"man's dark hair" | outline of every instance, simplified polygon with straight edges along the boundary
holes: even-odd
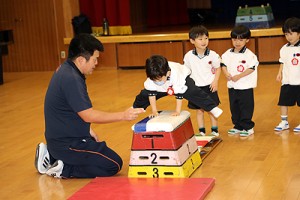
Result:
[[[296,17],[291,17],[293,18],[288,18],[284,23],[282,27],[283,34],[284,33],[295,32],[300,33],[300,19]]]
[[[161,78],[162,76],[166,76],[167,72],[170,71],[170,70],[167,59],[164,57],[160,55],[154,55],[152,56],[146,60],[146,73],[147,77],[151,79],[151,80],[155,80]]]
[[[201,25],[197,26],[195,26],[190,29],[189,34],[189,39],[191,39],[195,40],[197,37],[205,35],[208,37],[209,35],[207,28]]]
[[[93,55],[95,50],[102,51],[104,51],[104,48],[102,43],[96,38],[92,35],[84,33],[83,33],[75,36],[71,41],[69,46],[68,57],[69,59],[73,60],[80,56],[82,56],[87,60],[89,60],[92,55]]]
[[[247,26],[242,25],[238,25],[234,27],[231,32],[231,38],[238,39],[250,39],[251,35],[251,31],[250,30]]]

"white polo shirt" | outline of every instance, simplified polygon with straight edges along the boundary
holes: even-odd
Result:
[[[189,68],[184,65],[180,64],[181,63],[171,62],[169,61],[168,63],[171,70],[171,73],[169,78],[165,83],[164,85],[160,86],[156,84],[149,78],[148,77],[144,83],[144,85],[145,89],[151,91],[163,92],[167,92],[168,88],[171,87],[173,88],[175,94],[180,94],[185,93],[185,92],[187,89],[186,82],[186,78],[191,72]]]
[[[227,86],[228,88],[232,88],[240,90],[254,88],[257,86],[257,68],[259,63],[257,57],[252,51],[245,47],[238,53],[235,53],[233,48],[230,49],[225,52],[221,57],[222,61],[220,62],[227,67],[227,70],[232,76],[237,75],[245,71],[246,69],[251,68],[249,69],[254,69],[254,72],[242,78],[235,82],[231,81],[227,81]]]
[[[300,41],[295,45],[293,46],[289,44],[290,43],[284,45],[280,50],[280,57],[279,62],[283,64],[282,77],[282,85],[288,84],[291,85],[300,85]]]
[[[195,85],[200,87],[210,85],[213,81],[215,77],[215,75],[216,69],[220,67],[220,62],[221,60],[219,55],[214,51],[207,48],[205,52],[203,57],[200,57],[197,53],[195,49],[190,51],[185,54],[184,59],[184,65],[191,69],[191,75],[190,77],[195,81]]]

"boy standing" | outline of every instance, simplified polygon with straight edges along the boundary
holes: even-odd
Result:
[[[280,131],[284,130],[289,129],[289,124],[287,119],[288,117],[288,106],[293,106],[297,103],[298,107],[300,107],[300,39],[299,41],[300,35],[300,19],[295,17],[286,20],[282,28],[282,30],[285,35],[286,39],[289,42],[283,46],[280,50],[280,57],[279,62],[281,63],[278,74],[276,78],[277,81],[281,81],[282,83],[278,105],[280,106],[281,114],[281,121],[278,126],[275,127],[274,131]],[[294,128],[293,132],[300,132],[300,124]]]
[[[218,87],[218,82],[220,75],[221,70],[220,65],[220,58],[218,54],[208,48],[209,38],[209,34],[207,29],[203,26],[196,26],[191,28],[189,32],[189,36],[190,42],[196,47],[193,49],[186,53],[184,57],[184,65],[191,69],[191,73],[190,77],[195,81],[195,85],[208,94],[214,101],[218,106],[220,102],[217,91]],[[199,130],[199,135],[205,136],[204,112],[203,108],[199,107],[195,105],[189,101],[188,106],[191,109],[196,109],[196,113]],[[211,125],[211,135],[215,136],[219,136],[218,127],[218,123],[217,119],[210,113],[208,113],[210,117]]]
[[[149,117],[154,117],[158,116],[158,112],[156,104],[156,100],[162,97],[169,95],[175,95],[176,99],[176,107],[175,112],[171,115],[176,116],[180,115],[182,103],[182,99],[184,98],[207,111],[211,112],[213,116],[217,118],[224,112],[220,109],[209,95],[199,88],[195,86],[195,82],[190,77],[190,70],[185,66],[178,63],[172,62],[168,62],[166,58],[162,56],[158,55],[154,55],[146,60],[146,70],[147,78],[144,84],[145,89],[144,89],[137,95],[133,105],[134,108],[142,108],[146,109],[150,104],[152,109],[152,113]]]
[[[248,43],[251,36],[251,33],[248,27],[240,25],[233,28],[231,32],[231,36],[233,48],[229,49],[221,56],[222,60],[221,65],[223,71],[227,79],[227,85],[229,94],[230,108],[231,112],[231,116],[234,127],[227,132],[230,134],[240,134],[240,136],[251,136],[254,132],[254,128],[253,130],[255,124],[252,120],[254,109],[254,97],[253,90],[257,85],[257,68],[259,63],[255,54],[246,47],[247,42]]]

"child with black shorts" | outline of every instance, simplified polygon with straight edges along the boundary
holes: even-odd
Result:
[[[280,57],[279,62],[281,62],[278,74],[276,80],[282,83],[278,105],[280,106],[281,114],[281,122],[275,127],[274,131],[281,131],[289,129],[288,116],[288,107],[293,106],[297,104],[300,108],[300,38],[300,18],[293,17],[286,20],[283,25],[282,30],[288,43],[283,46],[280,50]],[[300,124],[292,130],[296,133],[300,133]]]
[[[190,69],[183,65],[179,63],[173,62],[168,62],[166,58],[160,55],[154,55],[146,60],[146,70],[147,78],[144,84],[144,89],[137,95],[133,105],[134,108],[142,108],[146,109],[150,104],[152,109],[152,113],[149,117],[155,117],[159,115],[156,104],[156,100],[165,96],[170,95],[174,95],[176,98],[176,107],[175,112],[171,115],[176,116],[180,115],[182,104],[182,98],[186,99],[197,106],[202,108],[206,111],[211,113],[216,119],[221,115],[223,111],[219,108],[213,99],[205,92],[195,85],[194,80],[190,76]]]
[[[214,51],[208,48],[209,38],[209,34],[207,29],[203,26],[195,26],[190,29],[189,33],[189,37],[190,41],[195,47],[194,49],[187,52],[184,57],[184,65],[191,69],[191,73],[190,77],[195,81],[195,85],[205,92],[215,101],[216,105],[219,105],[220,102],[217,91],[218,89],[218,82],[220,75],[221,71],[220,64],[220,56]],[[196,110],[197,121],[199,130],[199,135],[205,136],[206,133],[204,119],[204,109],[195,105],[191,102],[188,102],[188,108]],[[218,127],[218,122],[216,118],[210,113],[208,113],[210,118],[211,124],[211,136],[219,136]]]

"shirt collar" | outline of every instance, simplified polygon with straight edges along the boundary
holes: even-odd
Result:
[[[294,45],[292,45],[296,47],[300,46],[300,40]],[[291,46],[290,42],[289,44],[288,42],[287,46]]]
[[[69,59],[68,58],[66,62],[80,75],[84,80],[86,79],[85,75],[81,73],[81,72],[72,60]]]
[[[207,47],[204,53],[204,56],[202,57],[207,56],[208,56],[210,52],[210,49]],[[194,48],[192,53],[197,56],[200,57],[197,52],[196,49],[197,48]]]
[[[245,52],[247,48],[245,45],[239,52],[240,53],[245,53]],[[234,52],[234,48],[233,47],[230,51],[230,52]]]

